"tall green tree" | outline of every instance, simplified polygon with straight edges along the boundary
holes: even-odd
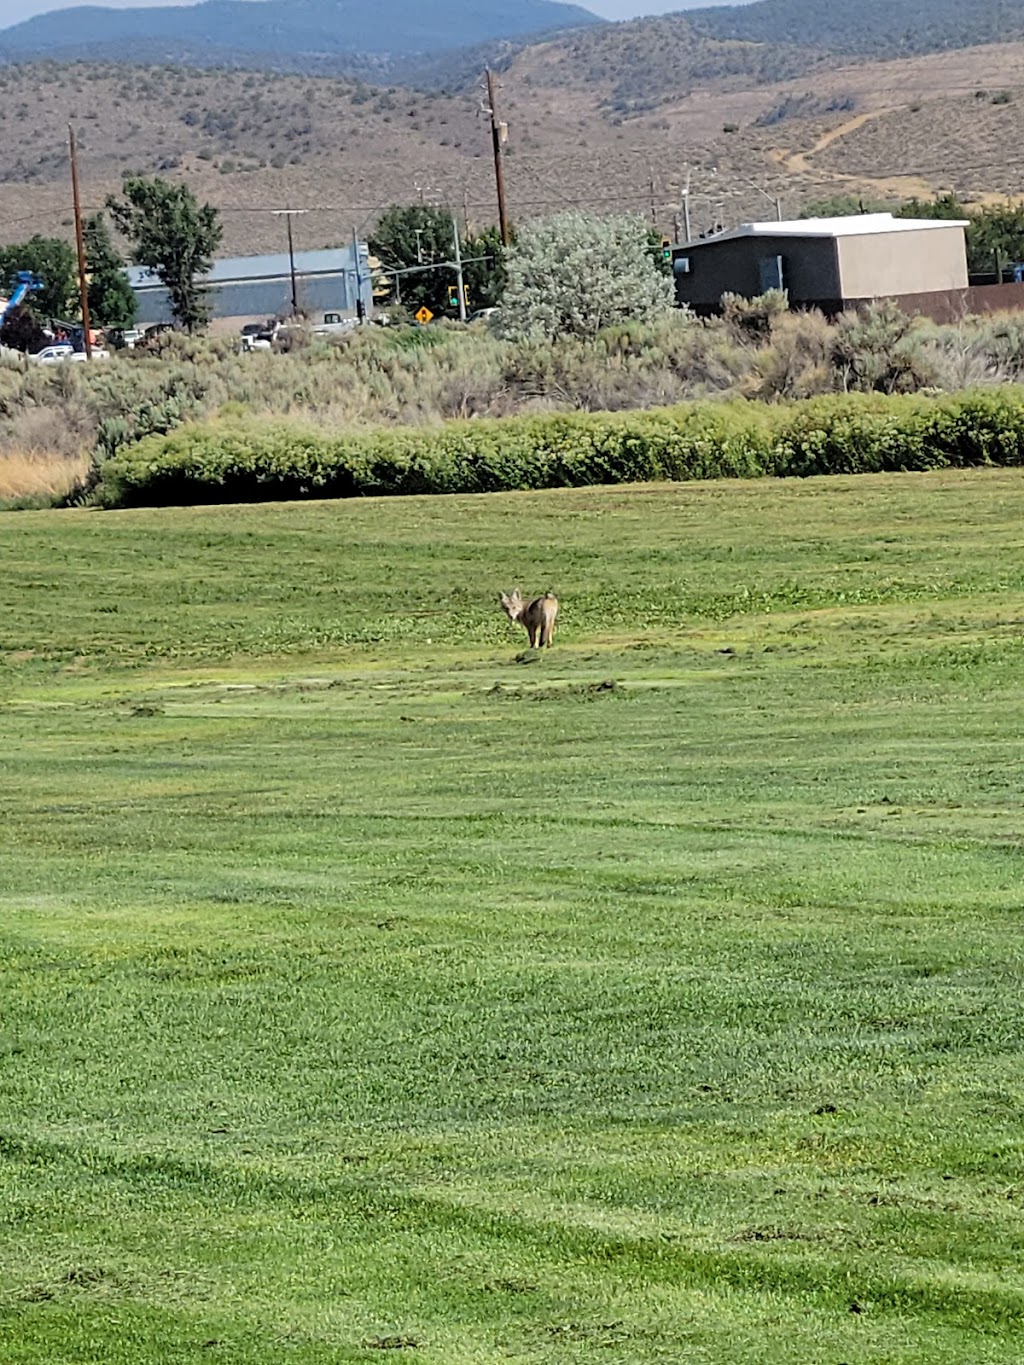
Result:
[[[605,326],[631,319],[648,322],[667,314],[673,306],[673,282],[658,268],[649,245],[647,226],[638,218],[567,211],[523,228],[508,261],[509,276],[502,307],[502,332],[511,338],[533,340],[568,335],[592,337]]]
[[[202,278],[212,267],[214,254],[223,239],[223,229],[216,209],[207,203],[200,206],[189,186],[171,184],[158,177],[125,176],[122,185],[122,199],[108,197],[107,206],[117,227],[131,243],[134,262],[150,268],[167,288],[174,318],[190,332],[200,330],[209,320],[209,307]]]
[[[401,276],[398,286],[401,302],[415,312],[424,305],[436,315],[457,314],[458,310],[449,304],[449,288],[456,283],[455,269],[445,263],[454,260],[454,228],[452,215],[448,211],[423,205],[396,206],[385,211],[369,241],[369,248],[385,270],[409,270],[413,272]],[[503,247],[498,229],[490,228],[479,234],[460,236],[460,250],[465,262],[463,276],[471,309],[495,306],[501,298],[506,278]],[[422,269],[434,265],[437,269]]]
[[[121,328],[130,327],[136,318],[137,302],[129,282],[122,258],[114,247],[106,220],[102,213],[97,213],[84,221],[83,229],[87,270],[89,276],[88,295],[90,318],[95,326]]]
[[[471,309],[495,307],[501,303],[507,283],[507,251],[502,241],[500,231],[495,225],[477,234],[464,237],[461,247],[463,257],[466,263],[464,267],[464,280],[467,287]]]
[[[42,280],[43,288],[30,294],[25,301],[25,309],[38,317],[69,321],[79,316],[76,254],[64,239],[41,236],[37,234],[27,241],[0,249],[0,293],[6,294],[12,289],[17,272],[32,271]]]
[[[447,212],[425,205],[400,206],[394,205],[385,212],[368,242],[370,252],[377,257],[385,270],[411,270],[415,272],[401,275],[397,287],[402,303],[415,312],[423,305],[436,315],[442,315],[448,308],[448,286],[454,283],[454,272],[448,269],[418,269],[451,260],[454,252],[453,218]]]
[[[1005,204],[985,206],[970,213],[970,226],[967,232],[968,264],[972,271],[985,272],[1003,268],[1024,262],[1024,204],[1009,201]]]

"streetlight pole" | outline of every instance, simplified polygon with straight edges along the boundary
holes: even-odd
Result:
[[[772,195],[765,189],[752,180],[749,180],[741,177],[743,183],[748,185],[764,197],[770,203],[774,205],[777,221],[783,221],[783,206],[781,197]]]
[[[464,323],[467,319],[462,259],[458,225],[455,215],[453,213],[452,220],[454,244],[454,259],[457,277],[458,303],[460,321]]]

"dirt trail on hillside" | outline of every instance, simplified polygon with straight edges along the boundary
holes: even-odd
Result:
[[[795,173],[816,172],[817,168],[810,165],[808,159],[824,150],[834,142],[865,125],[865,124],[891,112],[891,108],[886,107],[856,115],[837,127],[822,135],[807,152],[783,153],[781,162],[788,171]]]
[[[887,106],[856,115],[820,136],[808,150],[794,152],[787,148],[771,148],[768,153],[771,160],[791,174],[811,174],[820,181],[828,181],[846,190],[851,184],[861,189],[869,188],[881,196],[893,196],[931,198],[936,190],[927,180],[915,175],[902,175],[886,177],[874,177],[858,176],[814,165],[810,159],[845,136],[856,131],[871,121],[898,111],[898,106]]]

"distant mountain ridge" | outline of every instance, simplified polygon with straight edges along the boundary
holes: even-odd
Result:
[[[1024,36],[1024,0],[864,0],[838,5],[818,0],[759,0],[753,4],[721,6],[686,11],[685,17],[697,33],[716,40],[798,45],[839,55],[891,56],[908,55],[1016,40]]]
[[[40,58],[75,59],[201,61],[205,66],[220,53],[231,64],[233,56],[243,52],[251,65],[274,64],[283,58],[305,56],[314,63],[359,54],[431,54],[496,40],[529,37],[571,28],[604,23],[580,5],[548,0],[393,0],[385,7],[368,0],[262,0],[256,4],[233,0],[204,0],[199,5],[119,9],[91,6],[59,10],[40,15],[0,31],[0,60],[11,62]]]
[[[579,5],[546,0],[395,0],[385,9],[369,0],[205,0],[197,5],[117,10],[96,6],[53,11],[0,31],[0,65],[36,60],[171,64],[341,76],[416,88],[464,88],[484,63],[502,66],[539,41],[554,45],[541,83],[604,84],[606,110],[626,117],[714,83],[770,84],[854,59],[895,58],[1024,39],[1024,0],[857,0],[842,6],[822,0],[755,0],[751,3],[683,8],[679,12],[609,24]]]

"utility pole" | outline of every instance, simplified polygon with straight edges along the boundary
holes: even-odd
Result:
[[[293,318],[298,314],[298,298],[294,251],[292,224],[292,215],[304,213],[308,210],[298,210],[287,209],[272,211],[274,216],[282,216],[286,217],[290,272],[291,292],[291,309]]]
[[[461,322],[466,322],[467,317],[460,240],[457,219],[453,213],[452,220],[454,243],[454,260],[457,277],[457,281],[459,316]]]
[[[649,176],[650,206],[652,227],[657,229],[658,225],[657,205],[656,203],[657,183],[653,166],[649,166]]]
[[[78,267],[79,288],[83,328],[83,337],[84,349],[87,360],[91,360],[92,355],[91,336],[91,326],[88,302],[88,289],[86,275],[86,264],[78,176],[76,139],[73,126],[69,123],[68,127],[71,170]]]
[[[503,245],[507,247],[509,243],[509,232],[506,208],[503,169],[502,145],[507,135],[507,124],[498,122],[495,103],[493,71],[487,67],[486,72],[488,107],[487,111],[490,115],[500,229]]]

